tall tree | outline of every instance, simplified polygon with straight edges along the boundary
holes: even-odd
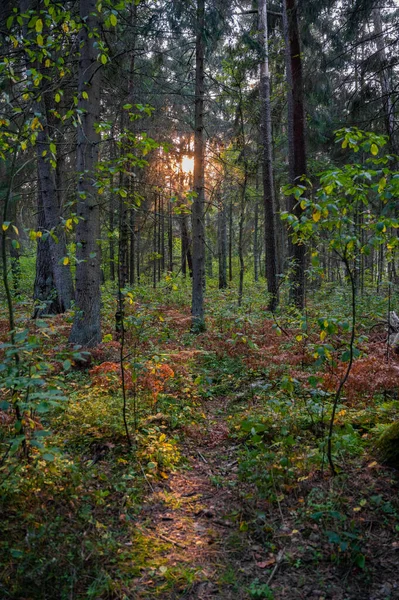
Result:
[[[51,158],[56,152],[56,146],[51,136],[49,123],[50,117],[49,94],[53,94],[53,81],[49,85],[48,67],[45,67],[45,55],[37,44],[37,31],[29,30],[28,22],[34,14],[33,9],[35,9],[38,17],[44,7],[42,2],[33,2],[33,0],[20,0],[21,13],[24,15],[22,28],[25,41],[25,60],[28,72],[32,71],[33,63],[39,77],[38,92],[33,107],[34,112],[40,123],[37,128],[36,148],[38,181],[38,204],[39,226],[48,240],[38,244],[37,249],[38,254],[36,265],[36,283],[43,279],[43,264],[52,271],[45,276],[46,284],[35,285],[33,297],[42,303],[47,301],[47,307],[43,312],[54,313],[62,313],[70,308],[73,297],[73,284],[69,264],[65,259],[67,255],[66,233],[61,221],[61,210],[56,180],[56,170]],[[49,252],[50,257],[43,257],[44,252]],[[53,281],[54,287],[49,286],[49,281]],[[38,27],[42,32],[43,24]]]
[[[270,296],[268,308],[273,311],[278,303],[277,268],[277,243],[275,231],[275,206],[272,150],[273,146],[270,89],[269,52],[268,26],[267,19],[267,0],[259,0],[258,5],[259,27],[259,38],[263,56],[260,65],[260,82],[259,91],[260,95],[262,163],[263,171],[263,193],[265,224],[265,245],[266,273],[268,292]]]
[[[97,61],[98,49],[97,39],[99,28],[99,18],[96,7],[96,0],[80,0],[80,11],[81,27],[79,33],[78,108],[79,119],[77,146],[77,169],[79,178],[77,192],[77,214],[79,221],[76,230],[76,292],[75,296],[76,310],[69,341],[89,347],[101,342],[100,305],[100,283],[101,279],[100,260],[100,210],[97,189],[95,185],[100,135],[96,129],[96,124],[99,120],[100,108],[100,66]]]
[[[284,0],[283,7],[284,28],[286,49],[286,70],[288,89],[288,125],[289,169],[290,183],[294,185],[299,183],[299,178],[305,175],[307,169],[305,139],[305,122],[303,88],[302,61],[301,54],[296,0]],[[301,244],[290,245],[290,255],[293,260],[291,299],[298,308],[303,308],[305,296],[305,246]],[[302,211],[300,205],[291,196],[289,208],[299,219]]]
[[[193,185],[195,193],[192,209],[192,254],[193,268],[192,291],[192,330],[200,330],[204,328],[204,297],[205,275],[205,235],[204,212],[204,151],[205,147],[204,136],[204,72],[205,36],[205,0],[197,0],[196,37],[195,97],[195,127],[194,150],[194,180]]]

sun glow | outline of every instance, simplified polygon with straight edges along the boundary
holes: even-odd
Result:
[[[187,156],[183,156],[181,165],[182,169],[185,173],[193,173],[194,167],[194,158],[191,158]]]

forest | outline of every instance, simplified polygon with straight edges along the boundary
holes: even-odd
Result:
[[[0,600],[301,600],[399,600],[399,2],[390,0],[0,0]]]

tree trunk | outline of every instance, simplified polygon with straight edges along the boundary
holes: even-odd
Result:
[[[270,296],[268,306],[269,310],[274,311],[278,303],[277,268],[277,243],[275,231],[275,226],[274,205],[275,207],[273,172],[272,146],[273,142],[272,135],[269,59],[267,17],[267,0],[259,0],[259,26],[261,46],[263,53],[263,58],[260,67],[260,88],[261,122],[263,161],[263,183],[265,228],[265,245],[266,275],[268,292]]]
[[[233,278],[232,258],[233,234],[233,200],[230,201],[229,212],[229,281],[232,282]]]
[[[195,85],[195,127],[194,150],[194,190],[196,194],[193,202],[192,211],[193,269],[192,290],[192,328],[196,331],[204,329],[204,294],[205,272],[205,239],[204,216],[204,127],[203,119],[204,103],[204,46],[205,24],[205,0],[197,0],[196,64]]]
[[[53,278],[53,270],[48,237],[42,237],[37,238],[36,268],[33,297],[35,301],[35,306],[32,318],[39,318],[44,315],[57,314],[59,305],[56,296],[56,290]],[[38,196],[38,206],[37,229],[42,234],[46,232],[46,223],[42,201],[42,197],[39,183]]]
[[[37,150],[38,177],[40,183],[39,187],[45,222],[44,226],[51,234],[48,239],[54,280],[57,297],[57,312],[62,313],[70,308],[73,297],[73,283],[69,263],[64,264],[64,260],[67,256],[66,232],[61,225],[61,218],[59,202],[56,185],[56,173],[50,162],[50,137],[47,116],[47,107],[44,97],[37,107],[41,114],[41,127],[38,131],[36,146]]]
[[[99,64],[96,59],[98,52],[97,41],[93,33],[99,29],[99,20],[96,8],[96,0],[80,0],[80,16],[82,23],[78,38],[80,51],[78,74],[78,109],[80,117],[77,134],[77,170],[79,174],[77,193],[77,213],[79,220],[76,232],[77,257],[76,276],[76,311],[69,341],[87,347],[94,346],[101,341],[100,298],[101,263],[100,258],[100,214],[98,197],[95,185],[95,171],[98,158],[98,145],[100,141],[100,134],[95,131],[95,124],[99,122],[100,106],[100,73]]]
[[[213,278],[213,253],[211,243],[211,219],[209,213],[206,216],[206,226],[207,230],[206,237],[206,273],[208,277]]]
[[[173,273],[173,222],[172,205],[171,198],[169,198],[168,203],[168,245],[169,267],[169,271]]]
[[[219,289],[223,289],[227,288],[227,234],[226,211],[221,191],[220,189],[218,192],[218,263],[219,285]]]
[[[254,219],[254,232],[253,249],[254,271],[254,281],[257,282],[259,281],[259,263],[258,240],[258,236],[259,208],[259,204],[257,200],[255,204]],[[258,186],[255,187],[258,189]]]
[[[289,150],[289,167],[290,183],[294,185],[298,183],[301,176],[306,175],[305,121],[303,95],[302,65],[297,16],[297,6],[296,0],[283,0],[283,12],[287,62],[286,66],[288,89],[288,128]],[[305,290],[305,246],[301,244],[290,245],[290,257],[293,262],[291,294],[291,299],[298,308],[304,308]],[[289,209],[300,219],[302,210],[298,202],[292,196],[289,201]]]
[[[136,213],[134,208],[130,208],[130,235],[129,258],[129,281],[130,285],[135,285],[135,221]]]
[[[157,192],[155,192],[154,199],[153,225],[153,288],[156,289],[157,277],[157,257],[156,259],[157,253]]]
[[[245,267],[244,258],[243,237],[244,233],[245,213],[246,193],[247,183],[247,179],[246,166],[245,168],[245,175],[242,190],[240,204],[239,229],[238,251],[240,268],[239,273],[238,305],[240,307],[242,303]]]
[[[56,168],[50,164],[52,153],[49,123],[50,114],[48,106],[46,84],[40,83],[40,94],[34,105],[34,111],[41,123],[37,130],[36,149],[39,186],[38,201],[38,211],[44,231],[50,232],[48,243],[43,246],[37,245],[38,251],[43,252],[44,248],[49,249],[51,258],[51,265],[47,261],[43,262],[41,256],[38,262],[40,268],[43,268],[45,263],[52,268],[52,273],[48,273],[48,280],[53,280],[55,286],[56,298],[54,296],[54,290],[49,291],[48,299],[57,313],[62,313],[70,308],[73,297],[73,283],[69,265],[64,263],[67,253],[66,233],[61,224],[61,206],[60,202],[61,192],[57,192]],[[20,5],[22,14],[28,14],[33,6],[33,0],[21,0]],[[43,77],[42,81],[46,82],[49,77],[40,60],[36,60],[36,68]],[[27,20],[22,25],[24,36],[28,38]],[[26,55],[26,66],[31,69],[30,57]],[[37,7],[38,11],[42,3],[38,1]],[[42,287],[43,294],[46,287]]]
[[[109,228],[110,232],[109,243],[109,251],[110,273],[110,277],[111,281],[115,281],[115,243],[114,239],[115,221],[114,196],[111,192],[109,199]]]

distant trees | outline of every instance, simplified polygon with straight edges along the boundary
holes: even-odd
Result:
[[[13,181],[8,203],[6,184],[0,186],[8,266],[13,268],[14,293],[18,292],[18,263],[36,251],[34,297],[36,301],[35,316],[75,309],[70,342],[90,346],[101,341],[100,314],[102,277],[124,288],[149,281],[155,287],[166,285],[167,277],[192,276],[192,330],[202,330],[205,319],[205,279],[217,276],[220,289],[238,282],[238,301],[245,300],[245,283],[249,277],[267,286],[268,308],[275,309],[280,296],[302,307],[305,301],[307,260],[304,243],[295,245],[292,226],[284,230],[279,218],[285,198],[281,190],[288,182],[295,188],[303,176],[314,183],[320,170],[344,160],[333,140],[334,128],[354,126],[389,133],[392,153],[397,150],[398,44],[395,34],[398,18],[397,7],[359,0],[352,4],[358,11],[335,1],[315,3],[298,3],[294,0],[245,2],[238,8],[225,0],[147,3],[84,0],[59,4],[39,0],[10,0],[0,16],[2,59],[0,63],[0,155],[3,182]],[[371,281],[380,280],[388,268],[384,249],[370,250],[370,255],[358,258],[359,270],[369,270]],[[298,196],[289,195],[289,210],[299,221],[304,213]],[[322,251],[330,279],[341,275],[333,257]],[[186,163],[193,159],[193,173]]]

